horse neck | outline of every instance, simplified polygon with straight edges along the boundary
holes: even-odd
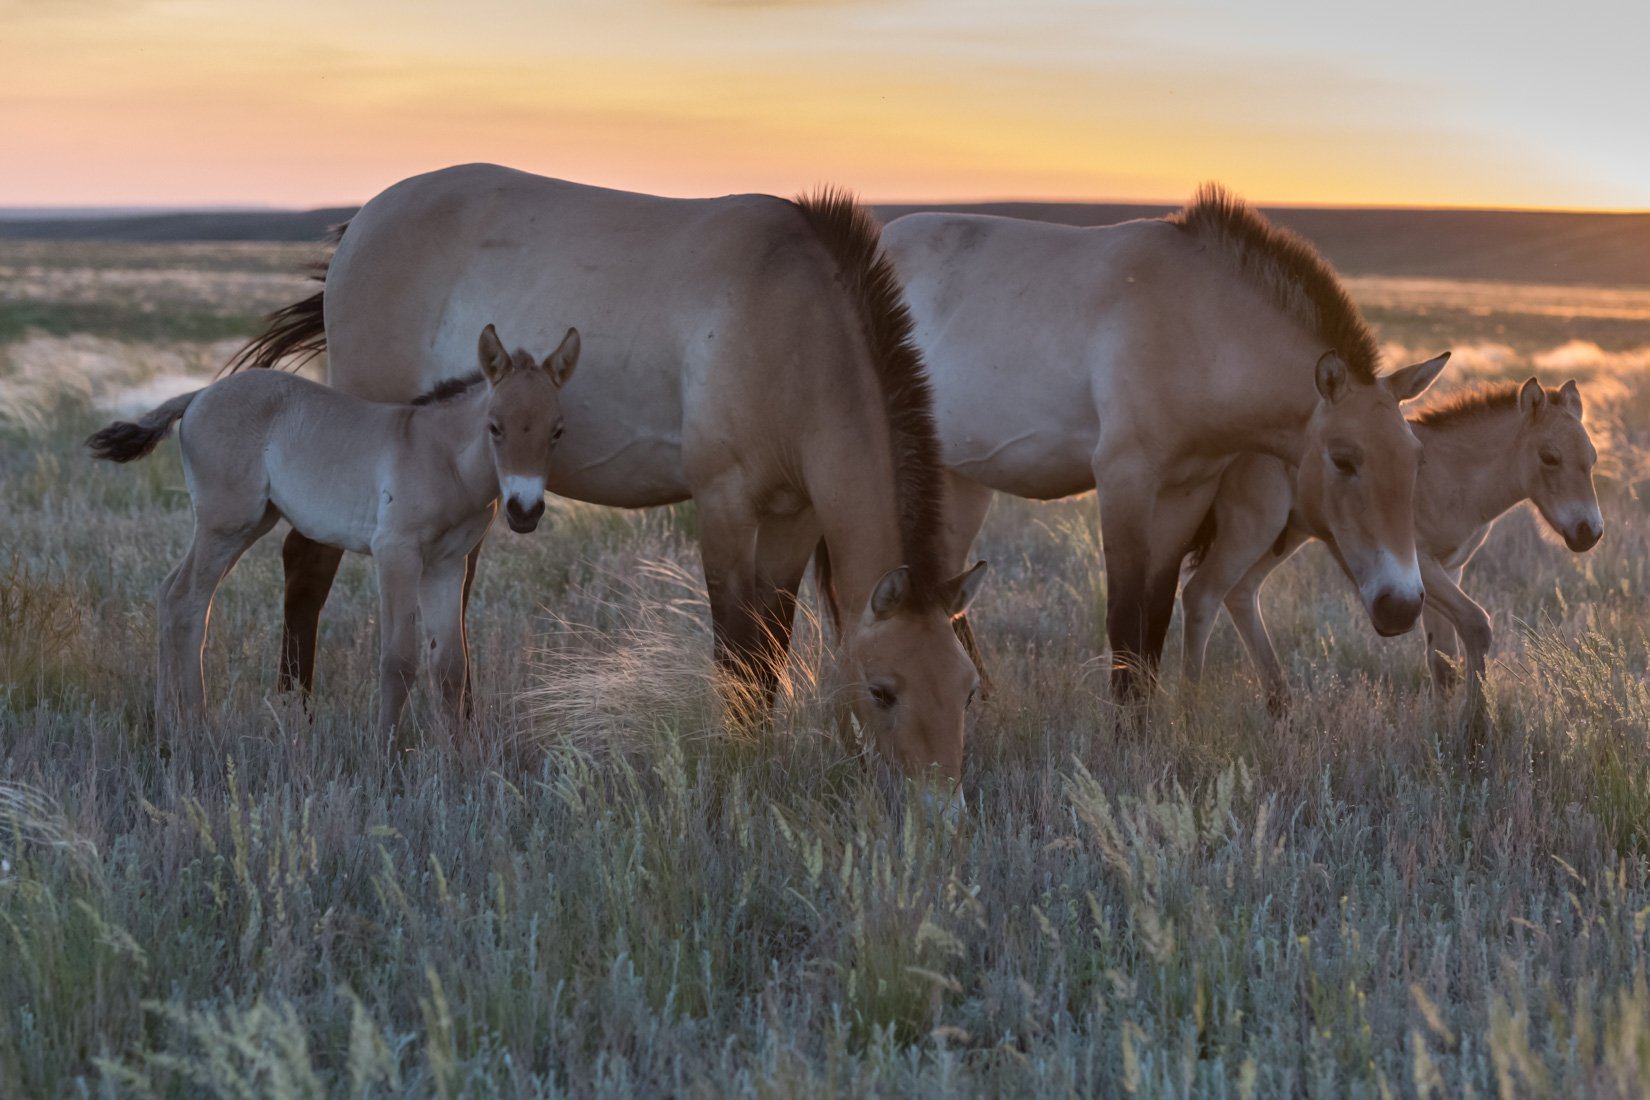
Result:
[[[1447,501],[1451,511],[1460,518],[1479,524],[1491,522],[1529,496],[1516,473],[1519,467],[1515,459],[1520,444],[1517,406],[1507,409],[1488,409],[1454,420],[1431,424],[1411,422],[1411,427],[1424,449],[1424,460],[1418,476],[1417,505],[1424,508],[1433,501]]]
[[[433,448],[438,456],[445,459],[465,490],[467,499],[478,507],[499,496],[498,479],[485,429],[489,395],[487,386],[474,386],[471,391],[448,400],[412,408],[412,417],[420,429],[413,433],[420,445]]]
[[[1251,334],[1242,353],[1213,380],[1211,406],[1220,420],[1213,428],[1220,433],[1225,452],[1251,451],[1269,454],[1293,466],[1299,464],[1306,441],[1307,428],[1320,399],[1315,382],[1315,365],[1322,350],[1315,337],[1303,332],[1296,323],[1273,311],[1251,321]]]
[[[859,410],[866,406],[849,399],[852,391],[845,385],[822,413],[836,413],[838,429],[817,432],[814,446],[803,462],[808,493],[830,558],[837,607],[845,632],[853,631],[879,579],[889,570],[906,564],[901,525],[902,515],[896,487],[893,431],[882,417],[867,418]],[[815,423],[830,426],[834,417],[818,414]],[[881,408],[880,391],[868,397]]]

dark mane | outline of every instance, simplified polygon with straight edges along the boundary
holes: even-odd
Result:
[[[423,406],[441,403],[451,400],[468,392],[483,381],[483,376],[478,371],[462,377],[442,380],[430,389],[414,398],[409,404]]]
[[[862,319],[893,439],[896,488],[904,563],[910,567],[912,597],[920,607],[938,602],[943,566],[940,543],[942,475],[930,384],[914,339],[912,319],[891,261],[881,249],[879,226],[846,190],[827,187],[794,200],[805,220],[833,257]]]
[[[1516,407],[1523,382],[1501,382],[1471,387],[1454,393],[1445,398],[1430,404],[1409,417],[1411,423],[1428,427],[1442,427],[1490,413],[1506,411]]]
[[[1325,348],[1335,350],[1359,379],[1373,382],[1379,363],[1379,345],[1332,267],[1306,238],[1272,223],[1252,206],[1216,183],[1203,184],[1186,207],[1164,220],[1223,252],[1229,260],[1283,311],[1318,336]]]

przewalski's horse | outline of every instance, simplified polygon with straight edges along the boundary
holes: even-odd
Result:
[[[573,330],[542,364],[522,350],[509,355],[489,323],[479,341],[480,378],[450,385],[410,405],[374,403],[285,373],[238,374],[164,403],[135,423],[117,422],[87,439],[95,457],[123,463],[147,456],[178,422],[183,467],[194,508],[195,534],[187,554],[161,585],[158,604],[157,721],[205,715],[203,647],[214,592],[242,554],[282,518],[314,543],[373,555],[377,562],[381,603],[380,724],[386,734],[395,728],[426,647],[449,714],[461,718],[465,704],[467,649],[463,609],[467,558],[483,538],[503,495],[509,526],[522,534],[537,528],[553,451],[562,435],[561,387],[577,365],[580,340]]]
[[[817,542],[827,544],[844,608],[842,686],[859,721],[885,753],[914,773],[936,764],[950,780],[961,777],[965,706],[978,677],[949,624],[975,594],[982,573],[942,573],[940,470],[927,384],[896,278],[881,251],[876,224],[844,193],[828,192],[795,202],[755,194],[703,200],[668,199],[579,185],[488,165],[467,165],[404,180],[370,201],[344,231],[319,293],[278,313],[237,365],[271,366],[291,351],[327,350],[333,386],[380,400],[404,399],[448,376],[461,335],[491,316],[531,341],[578,318],[586,362],[565,410],[571,430],[549,484],[558,495],[631,509],[695,499],[718,663],[771,700],[789,637],[800,582]],[[312,677],[316,621],[337,564],[336,553],[297,537],[286,544],[288,670],[306,685]]]
[[[1426,600],[1424,615],[1431,673],[1441,691],[1453,684],[1457,636],[1464,646],[1469,689],[1476,704],[1492,636],[1490,616],[1459,587],[1463,570],[1502,514],[1527,499],[1573,552],[1590,550],[1602,535],[1603,523],[1592,481],[1597,452],[1582,421],[1582,402],[1574,380],[1550,392],[1532,377],[1522,384],[1509,383],[1468,391],[1414,417],[1410,423],[1424,454],[1415,489],[1416,540]],[[1295,482],[1287,465],[1267,455],[1239,457],[1223,475],[1207,529],[1209,542],[1183,594],[1185,670],[1191,680],[1199,677],[1209,634],[1224,601],[1248,653],[1265,680],[1275,710],[1286,701],[1287,683],[1260,612],[1259,591],[1268,575],[1307,541],[1324,535],[1313,517],[1322,510],[1308,498],[1324,494],[1324,483]]]
[[[1273,225],[1251,207],[1215,186],[1205,186],[1185,209],[1168,218],[1085,229],[975,214],[911,214],[888,223],[883,240],[903,279],[930,377],[947,481],[947,562],[958,565],[978,532],[993,490],[1047,500],[1099,488],[1115,697],[1134,695],[1137,675],[1156,667],[1173,609],[1180,568],[1227,462],[1251,450],[1330,468],[1324,520],[1340,539],[1372,620],[1384,635],[1407,631],[1421,613],[1422,587],[1412,539],[1411,497],[1419,448],[1397,406],[1427,388],[1444,364],[1446,355],[1377,378],[1377,343],[1331,268],[1305,240]]]

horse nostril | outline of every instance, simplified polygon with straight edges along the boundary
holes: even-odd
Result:
[[[511,498],[506,502],[506,513],[507,519],[512,527],[518,530],[529,530],[536,524],[543,513],[545,506],[542,500],[537,501],[531,508],[524,508],[517,499]]]
[[[1411,629],[1420,614],[1422,603],[1420,598],[1383,592],[1372,601],[1371,610],[1372,621],[1380,633],[1389,636],[1403,633]]]
[[[1571,549],[1578,552],[1591,549],[1600,539],[1602,535],[1602,529],[1588,521],[1584,521],[1576,526],[1568,542]]]

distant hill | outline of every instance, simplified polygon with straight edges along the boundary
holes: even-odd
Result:
[[[1312,239],[1345,274],[1492,280],[1573,285],[1650,286],[1650,213],[1618,214],[1549,212],[1392,209],[1267,208],[1267,215]],[[236,211],[58,218],[36,216],[0,220],[0,239],[93,240],[145,242],[208,241],[299,241],[323,239],[329,227],[351,218],[354,207],[305,211]],[[965,211],[1035,219],[1074,225],[1105,225],[1133,218],[1161,216],[1174,208],[1166,205],[1051,203],[990,203],[959,205],[887,205],[874,208],[884,220],[919,210]]]
[[[349,219],[358,208],[347,207],[300,211],[235,210],[146,214],[126,213],[101,217],[81,211],[55,218],[34,210],[26,217],[0,218],[0,239],[27,240],[161,242],[265,241],[296,242],[324,239],[330,227]]]

